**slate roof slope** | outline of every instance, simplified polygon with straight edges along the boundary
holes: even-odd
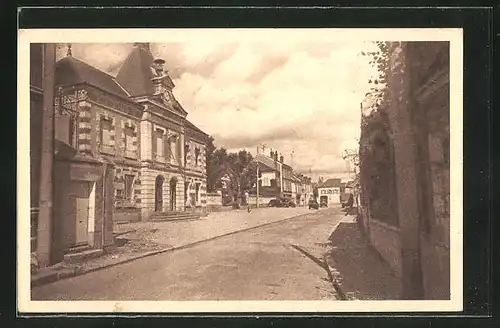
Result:
[[[112,94],[128,99],[128,95],[112,76],[78,59],[72,56],[67,56],[56,62],[55,67],[55,81],[56,85],[72,85],[82,83],[87,83]]]
[[[271,158],[264,155],[259,155],[258,159],[260,163],[261,163],[267,166],[276,170],[280,169],[278,168],[280,167],[276,164],[280,162],[276,162]]]
[[[341,179],[337,178],[333,178],[325,181],[320,185],[319,184],[318,188],[325,188],[340,187],[341,185]]]
[[[193,123],[186,119],[185,124],[186,127],[191,129],[197,132],[204,134],[206,136],[208,136],[208,134],[203,131],[193,124]]]
[[[151,52],[147,50],[147,48],[140,46],[136,46],[125,60],[118,72],[116,79],[129,93],[133,97],[137,96],[150,95],[154,94],[154,88],[152,80],[153,74],[151,70],[151,66],[154,60]]]

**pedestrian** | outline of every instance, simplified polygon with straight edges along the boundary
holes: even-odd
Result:
[[[354,201],[353,193],[349,194],[349,196],[348,200],[346,204],[347,210],[345,216],[349,215],[351,210],[352,210]]]

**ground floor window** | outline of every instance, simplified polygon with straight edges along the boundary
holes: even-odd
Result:
[[[125,175],[125,186],[124,184],[125,190],[125,196],[127,201],[131,201],[133,198],[133,186],[134,178],[136,178],[132,175]]]

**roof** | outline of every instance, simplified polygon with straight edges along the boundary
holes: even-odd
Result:
[[[208,136],[208,134],[203,131],[193,124],[193,123],[186,119],[185,122],[185,127],[189,128],[197,132],[204,134],[206,136]]]
[[[154,60],[153,56],[147,47],[143,46],[136,46],[123,63],[115,79],[133,96],[150,95],[154,93],[154,88],[152,80],[153,74],[151,70],[151,66]]]
[[[346,189],[347,188],[351,188],[355,186],[355,185],[354,181],[350,180],[351,181],[347,181],[345,184]]]
[[[56,85],[72,85],[82,83],[87,83],[102,90],[121,97],[128,98],[128,95],[118,83],[114,77],[80,60],[72,56],[67,56],[59,60],[55,65],[55,81]]]
[[[258,157],[258,161],[271,168],[275,170],[279,169],[278,168],[277,163],[279,163],[280,162],[275,162],[275,160],[267,156],[263,155],[259,155]]]
[[[274,166],[270,166],[266,164],[259,161],[259,170],[262,172],[275,172],[276,170]]]
[[[341,179],[337,178],[333,178],[327,180],[317,187],[320,188],[325,188],[340,187],[341,185]]]

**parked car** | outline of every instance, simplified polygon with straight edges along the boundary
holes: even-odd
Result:
[[[323,199],[321,201],[320,199],[320,203],[319,206],[322,207],[328,207],[328,203],[327,200]]]
[[[284,206],[287,207],[292,207],[292,208],[296,207],[296,204],[291,200],[285,200],[284,202]]]
[[[284,202],[280,199],[273,199],[269,201],[268,206],[271,207],[284,207]]]
[[[308,205],[309,209],[319,209],[319,205],[317,201],[313,199],[310,199]]]

